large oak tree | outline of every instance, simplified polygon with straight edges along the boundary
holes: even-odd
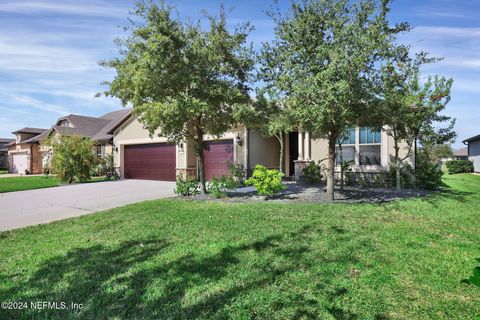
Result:
[[[334,200],[334,176],[337,140],[346,129],[356,125],[357,113],[371,99],[372,89],[371,73],[375,70],[376,64],[388,49],[398,32],[408,29],[408,25],[404,24],[389,27],[387,19],[390,1],[363,0],[354,2],[346,0],[292,0],[291,10],[285,15],[277,13],[272,14],[276,24],[274,41],[265,45],[262,52],[262,78],[269,89],[276,89],[285,99],[285,103],[295,112],[297,124],[303,129],[311,132],[313,137],[328,139],[327,199]]]
[[[226,16],[222,6],[217,16],[204,15],[205,21],[189,22],[174,16],[174,9],[161,2],[137,2],[130,25],[126,30],[129,36],[116,40],[120,57],[100,63],[104,66],[115,69],[116,75],[113,81],[107,82],[108,88],[105,94],[120,98],[124,105],[131,104],[135,115],[152,136],[157,129],[170,141],[178,143],[186,140],[193,143],[194,150],[199,159],[198,172],[203,192],[206,192],[204,165],[203,139],[206,134],[218,137],[229,129],[235,124],[235,107],[250,102],[249,89],[247,85],[250,72],[254,66],[251,47],[246,44],[247,37],[252,28],[248,23],[237,26],[232,32],[227,25]]]

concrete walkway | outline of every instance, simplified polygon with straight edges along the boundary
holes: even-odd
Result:
[[[123,180],[118,181],[90,183],[41,189],[0,194],[0,231],[2,231],[74,217],[146,200],[170,197],[174,195],[175,182],[136,180]]]
[[[17,174],[13,174],[7,173],[9,174],[0,174],[0,178],[4,178],[19,177],[28,177],[43,176],[43,174],[26,175]]]

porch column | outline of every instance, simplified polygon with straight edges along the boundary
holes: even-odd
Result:
[[[296,160],[303,160],[304,158],[303,150],[304,148],[303,133],[302,131],[298,131],[298,159]]]
[[[311,159],[310,144],[310,134],[309,132],[305,132],[304,146],[305,154],[305,160],[309,160]]]

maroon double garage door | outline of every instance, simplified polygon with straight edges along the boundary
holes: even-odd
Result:
[[[162,143],[154,144],[126,145],[124,151],[124,171],[126,179],[142,179],[151,180],[176,181],[176,148],[174,144]],[[218,141],[205,142],[204,146],[205,164],[205,171],[207,180],[224,175],[228,173],[228,162],[233,162],[234,157],[233,144],[233,140],[222,140]]]

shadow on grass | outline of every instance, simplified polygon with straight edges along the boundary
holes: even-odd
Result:
[[[2,316],[0,309],[0,319],[69,319],[73,318],[92,319],[129,319],[136,318],[143,319],[158,318],[162,319],[227,318],[232,316],[232,312],[238,316],[269,318],[276,311],[288,314],[287,318],[320,318],[327,313],[337,319],[356,319],[358,315],[342,308],[337,300],[348,292],[345,288],[332,285],[332,279],[339,276],[333,265],[349,266],[358,262],[353,254],[356,248],[349,248],[315,259],[304,256],[311,252],[312,238],[321,231],[310,226],[305,226],[291,233],[268,236],[261,240],[239,245],[227,246],[215,253],[207,254],[191,250],[180,257],[168,258],[174,247],[168,241],[151,239],[124,242],[113,248],[98,244],[84,248],[76,248],[63,255],[54,257],[41,263],[35,273],[21,281],[10,279],[14,283],[10,290],[0,292],[0,301],[60,301],[81,303],[85,306],[81,311],[63,310],[30,310],[12,311]],[[292,274],[309,271],[319,265],[326,266],[321,272],[309,277],[311,284],[304,284],[299,288],[290,290]],[[348,230],[335,230],[342,238],[333,237],[328,243],[333,246],[341,240],[353,241],[354,235],[347,236]],[[309,295],[305,286],[320,289]],[[5,275],[3,279],[16,277],[19,275]]]
[[[464,202],[476,201],[471,196],[475,194],[474,192],[460,191],[456,190],[445,184],[444,183],[441,190],[437,191],[426,197],[422,198],[422,201],[428,202],[430,204],[435,207],[439,207],[439,200],[445,200],[459,202],[465,203]]]

